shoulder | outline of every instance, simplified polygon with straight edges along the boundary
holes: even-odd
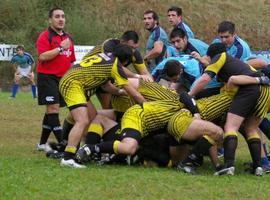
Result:
[[[237,43],[243,46],[244,47],[249,47],[248,43],[244,40],[238,36],[237,37],[236,35],[235,40],[236,45]]]
[[[44,30],[44,31],[40,33],[38,39],[46,37],[48,38],[49,34],[49,31],[48,30]]]
[[[12,56],[11,61],[11,62],[15,62],[18,58],[18,54],[16,54]]]

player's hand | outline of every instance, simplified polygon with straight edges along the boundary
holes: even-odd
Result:
[[[263,75],[263,76],[258,77],[259,83],[262,85],[269,85],[270,84],[270,80],[267,76]]]
[[[71,45],[71,40],[68,38],[67,38],[61,42],[60,45],[64,50],[70,49],[69,48]]]
[[[198,52],[194,51],[192,53],[191,51],[191,56],[197,60],[200,60],[202,58]]]
[[[152,76],[146,75],[140,75],[140,78],[146,82],[153,82],[153,80]]]

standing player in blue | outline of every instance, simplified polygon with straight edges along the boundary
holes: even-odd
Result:
[[[233,57],[237,58],[243,61],[247,60],[251,55],[251,51],[249,45],[242,39],[236,34],[235,29],[235,24],[229,21],[222,21],[218,26],[218,37],[214,39],[212,43],[221,43],[225,45],[226,47],[227,53]]]
[[[176,56],[177,54],[176,50],[172,47],[169,43],[168,37],[164,29],[159,26],[159,18],[156,12],[152,10],[148,10],[144,12],[144,23],[145,29],[147,29],[150,33],[147,43],[146,50],[146,54],[144,58],[145,62],[149,64],[148,65],[150,72],[156,67],[156,65],[160,63],[163,59],[167,57]]]
[[[174,6],[173,6],[168,9],[167,14],[169,22],[174,28],[176,28],[184,30],[188,38],[195,38],[194,34],[191,29],[187,24],[183,22],[182,15],[182,9],[178,7]]]
[[[11,98],[15,98],[19,87],[19,82],[21,78],[25,77],[29,79],[31,83],[32,87],[32,90],[33,98],[36,98],[36,86],[34,80],[34,75],[33,71],[35,66],[35,62],[31,54],[27,53],[22,45],[18,45],[16,48],[16,52],[18,52],[12,57],[11,62],[13,65],[14,73],[15,71],[14,83],[12,87],[12,91]]]

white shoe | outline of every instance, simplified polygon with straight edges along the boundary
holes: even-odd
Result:
[[[264,172],[263,168],[261,167],[257,167],[255,170],[254,175],[259,176],[263,176]]]
[[[233,167],[224,168],[214,173],[214,175],[234,175],[235,167],[231,166]]]
[[[75,168],[86,168],[86,166],[84,165],[82,165],[78,163],[76,163],[74,159],[64,160],[66,159],[61,159],[60,165],[63,166],[65,166]]]
[[[43,151],[48,152],[52,150],[52,149],[48,143],[44,144],[37,144],[36,149],[39,151]]]

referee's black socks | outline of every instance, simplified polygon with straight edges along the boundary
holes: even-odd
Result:
[[[58,142],[61,142],[62,140],[62,128],[60,124],[59,115],[59,113],[50,113],[52,114],[47,114],[48,118],[48,124],[51,128],[51,129],[53,132]]]
[[[42,129],[41,136],[39,144],[44,144],[46,143],[48,139],[52,129],[51,128],[51,127],[48,122],[48,114],[45,113],[44,116],[42,124]]]

